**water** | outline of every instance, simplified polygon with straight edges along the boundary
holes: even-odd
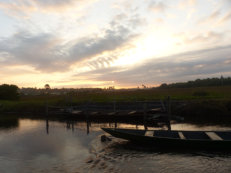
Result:
[[[112,138],[112,141],[102,142],[100,140],[101,135],[105,133],[99,128],[102,126],[109,126],[108,123],[101,124],[91,123],[90,125],[84,122],[60,122],[41,120],[19,119],[11,119],[8,124],[4,126],[0,121],[0,173],[16,173],[47,172],[51,173],[80,172],[135,172],[186,172],[231,172],[231,154],[222,152],[190,151],[169,151],[151,150],[128,142],[120,139]],[[230,130],[230,127],[210,126],[197,126],[189,124],[176,124],[171,127],[174,129],[207,130]],[[138,126],[126,124],[118,124],[119,127],[140,128],[144,127]]]

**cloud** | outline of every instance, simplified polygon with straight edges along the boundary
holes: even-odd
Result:
[[[115,16],[110,23],[109,27],[101,31],[100,35],[95,35],[80,39],[75,42],[73,42],[69,51],[69,59],[74,62],[85,60],[90,60],[93,58],[95,58],[94,62],[91,61],[88,63],[95,67],[100,66],[103,64],[109,64],[116,59],[119,51],[125,48],[129,48],[133,45],[128,44],[139,35],[136,32],[136,28],[141,27],[144,21],[140,17],[139,15],[132,15],[130,16],[122,13]],[[102,55],[105,54],[107,55]]]
[[[80,41],[73,45],[70,51],[70,57],[73,59],[77,60],[81,60],[85,58],[90,58],[101,54],[105,52],[109,52],[117,49],[124,45],[126,43],[133,37],[136,35],[130,35],[130,30],[122,26],[120,26],[114,30],[112,30],[110,29],[105,31],[105,35],[103,37],[99,37],[87,38]]]
[[[229,11],[224,14],[222,14],[221,10],[217,10],[215,11],[209,15],[200,19],[199,19],[197,23],[200,24],[207,25],[211,25],[212,23],[212,25],[224,23],[229,21],[230,19],[231,21],[231,11]]]
[[[222,17],[221,22],[226,22],[230,20],[231,20],[231,11],[230,11],[228,12],[227,12],[223,18]]]
[[[98,64],[102,63],[110,64],[110,61],[113,61],[117,52],[125,47],[129,46],[129,42],[133,40],[137,35],[135,31],[139,25],[135,25],[135,23],[139,23],[139,16],[135,15],[136,16],[132,16],[128,16],[122,19],[113,20],[109,26],[101,30],[101,33],[92,35],[82,38],[76,40],[72,40],[65,43],[63,42],[66,41],[59,38],[53,34],[47,33],[33,34],[29,32],[25,31],[21,31],[9,38],[2,38],[0,41],[0,54],[1,56],[0,61],[6,65],[29,65],[35,68],[36,70],[46,72],[57,72],[69,70],[72,65],[78,63],[82,61],[87,61],[93,58],[99,57],[95,60]],[[101,54],[106,54],[111,56],[106,58]]]
[[[148,8],[153,11],[156,12],[165,12],[166,8],[167,10],[167,5],[164,4],[166,3],[153,1],[149,4]]]
[[[24,0],[16,1],[10,0],[8,1],[0,1],[0,8],[4,10],[7,14],[12,16],[21,17],[29,16],[31,13],[36,12],[43,12],[47,13],[62,12],[70,9],[73,8],[74,5],[76,10],[87,5],[90,3],[93,3],[97,0],[84,0],[86,1],[80,0],[64,0],[66,1],[60,0]]]
[[[49,6],[62,6],[66,4],[72,4],[73,2],[73,0],[64,0],[66,1],[60,0],[40,0],[36,1],[36,3],[41,5],[42,6],[46,6],[44,7]]]
[[[113,54],[105,56],[101,56],[96,58],[92,60],[90,60],[86,62],[86,67],[87,65],[90,69],[95,70],[93,69],[98,69],[103,68],[110,67],[117,58],[118,60],[119,52],[118,54],[114,52],[113,53]]]
[[[138,65],[134,67],[116,67],[100,69],[91,71],[86,73],[78,74],[78,77],[82,75],[86,77],[91,76],[91,80],[108,81],[116,81],[115,85],[123,84],[123,86],[137,86],[142,84],[142,83],[150,85],[159,84],[163,82],[167,82],[185,81],[201,77],[201,78],[224,75],[224,74],[231,75],[230,69],[231,61],[231,45],[227,46],[217,47],[195,51],[187,52],[170,56],[165,57],[155,58],[144,63]]]
[[[30,34],[29,32],[21,31],[10,38],[6,38],[1,40],[0,43],[0,52],[6,53],[4,54],[8,56],[5,56],[3,61],[5,65],[30,65],[34,67],[36,69],[40,70],[42,69],[46,71],[55,70],[52,68],[59,69],[57,68],[63,69],[64,66],[65,68],[65,63],[64,59],[65,53],[61,52],[63,48],[60,49],[61,40],[60,40],[51,34],[47,34],[43,33],[35,35]]]
[[[199,19],[197,23],[200,24],[209,24],[214,23],[219,20],[217,19],[219,18],[221,14],[220,10],[217,10],[215,11],[208,16],[207,16],[203,18]]]
[[[220,41],[224,36],[224,34],[223,33],[219,33],[211,31],[208,32],[204,34],[198,34],[198,35],[193,37],[185,42],[189,43],[202,42]]]
[[[222,0],[222,3],[229,8],[231,5],[231,1],[229,0]]]
[[[195,0],[182,0],[184,1],[180,1],[178,5],[179,8],[182,9],[187,7],[191,7],[196,5],[197,1]]]
[[[178,44],[184,44],[188,46],[191,45],[196,45],[194,44],[201,45],[215,45],[224,42],[222,42],[225,37],[226,33],[225,32],[221,33],[212,31],[207,31],[209,32],[199,33],[198,33],[194,35],[190,35],[186,33],[182,32],[174,35],[175,36],[182,39],[181,40],[184,42]]]

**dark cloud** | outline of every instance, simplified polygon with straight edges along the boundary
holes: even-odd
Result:
[[[185,81],[198,78],[199,77],[205,77],[218,76],[225,74],[231,75],[230,67],[231,65],[231,45],[224,47],[218,47],[209,49],[205,49],[197,51],[188,52],[166,57],[162,57],[153,59],[145,63],[137,65],[136,67],[130,68],[123,68],[117,67],[100,69],[89,72],[88,73],[78,74],[78,76],[84,76],[87,78],[91,75],[91,80],[114,81],[118,84],[122,84],[125,86],[137,86],[142,84],[142,83],[151,85],[158,84],[164,82],[168,82]]]
[[[10,38],[6,38],[1,40],[0,43],[0,52],[4,52],[6,55],[3,61],[4,65],[29,65],[33,67],[38,70],[51,71],[65,68],[66,63],[64,60],[65,55],[60,48],[60,40],[59,40],[54,36],[50,34],[44,34],[33,35],[27,32],[23,31],[16,34]]]
[[[104,56],[100,57],[102,56],[96,58],[95,60],[90,60],[86,62],[88,63],[86,63],[88,67],[89,67],[93,70],[101,68],[105,68],[111,66],[116,59],[118,59],[118,58],[117,54],[113,52],[113,55],[102,57]]]
[[[128,28],[121,26],[114,27],[116,28],[106,30],[104,36],[102,37],[98,37],[88,38],[84,39],[79,42],[78,42],[71,48],[70,53],[71,58],[76,60],[80,60],[84,58],[89,58],[100,54],[106,51],[111,51],[116,49],[122,46],[129,40],[135,36],[136,35],[131,34],[131,32]]]

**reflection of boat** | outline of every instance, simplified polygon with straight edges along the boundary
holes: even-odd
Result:
[[[103,128],[102,128],[104,131],[112,135],[112,136],[132,141],[133,142],[147,144],[151,144],[155,146],[161,147],[172,148],[192,148],[215,149],[231,149],[231,131],[178,131],[156,130],[145,130],[125,129]]]

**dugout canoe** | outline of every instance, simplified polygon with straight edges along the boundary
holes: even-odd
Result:
[[[187,149],[190,148],[213,149],[231,149],[231,131],[180,131],[172,130],[174,131],[162,130],[142,130],[130,129],[108,128],[103,128],[101,129],[115,137],[120,138],[134,142],[144,144],[151,144],[152,146],[172,148],[183,148]]]

